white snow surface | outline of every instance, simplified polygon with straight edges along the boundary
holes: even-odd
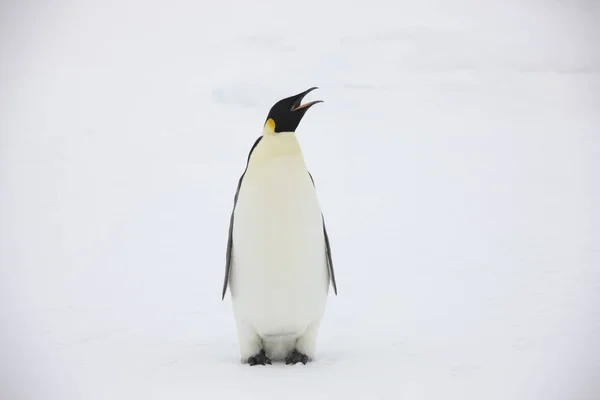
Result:
[[[57,2],[2,2],[0,10],[0,400],[41,399],[423,399],[600,400],[600,213],[600,2],[579,0],[433,1],[279,1],[157,2],[151,1]],[[236,185],[251,147],[273,102],[317,85],[306,100],[325,100],[307,113],[297,133],[315,182],[331,239],[339,296],[330,295],[318,342],[316,361],[308,365],[251,367],[240,363],[229,294],[221,301],[228,223]]]

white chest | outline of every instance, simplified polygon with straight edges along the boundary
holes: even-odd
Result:
[[[297,154],[285,154],[270,158],[249,166],[240,189],[234,218],[233,239],[233,262],[231,276],[231,292],[236,306],[241,312],[254,318],[258,324],[264,323],[267,328],[271,321],[287,321],[288,325],[304,324],[322,311],[328,288],[326,253],[320,208],[312,182],[305,167],[302,157]]]

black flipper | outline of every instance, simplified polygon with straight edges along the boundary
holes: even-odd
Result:
[[[337,287],[332,259],[330,244],[327,232],[324,217],[321,213],[323,224],[323,229],[326,247],[326,254],[329,272],[331,281],[335,295],[337,296]],[[309,171],[308,173],[315,188],[314,180]]]
[[[246,167],[243,173],[239,179],[234,199],[233,207],[230,218],[230,223],[229,227],[226,254],[226,262],[225,275],[223,284],[222,295],[222,300],[224,299],[227,289],[231,268],[231,260],[233,244],[232,238],[233,230],[235,208],[236,206],[242,181],[247,169],[250,157],[252,153],[262,138],[262,135],[256,139],[248,155]]]

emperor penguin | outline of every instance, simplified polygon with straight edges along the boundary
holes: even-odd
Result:
[[[262,135],[257,138],[249,153],[244,171],[239,179],[231,212],[226,254],[226,264],[222,295],[223,299],[229,286],[242,363],[252,365],[264,365],[283,360],[287,364],[305,363],[314,360],[317,337],[331,283],[336,296],[337,291],[329,241],[324,218],[317,197],[313,178],[307,169],[302,151],[295,132],[301,120],[310,107],[323,101],[315,101],[301,104],[303,98],[317,87],[313,87],[303,92],[276,102],[269,111],[263,127]]]

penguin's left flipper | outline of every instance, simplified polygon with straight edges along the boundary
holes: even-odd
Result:
[[[324,217],[321,213],[323,224],[323,229],[325,241],[327,262],[330,276],[334,292],[337,296],[337,287],[332,259],[331,252],[330,244],[327,232]],[[313,178],[309,171],[308,173],[310,178],[313,184],[313,187],[315,187],[314,179]]]
[[[239,193],[244,176],[247,170],[250,158],[254,150],[261,140],[263,136],[259,136],[256,140],[251,148],[247,158],[247,162],[246,167],[239,179],[234,198],[233,208],[231,213],[228,234],[228,239],[226,251],[226,262],[225,273],[222,291],[222,299],[224,299],[227,289],[231,267],[231,260],[233,245],[233,229],[235,208],[238,200]]]

